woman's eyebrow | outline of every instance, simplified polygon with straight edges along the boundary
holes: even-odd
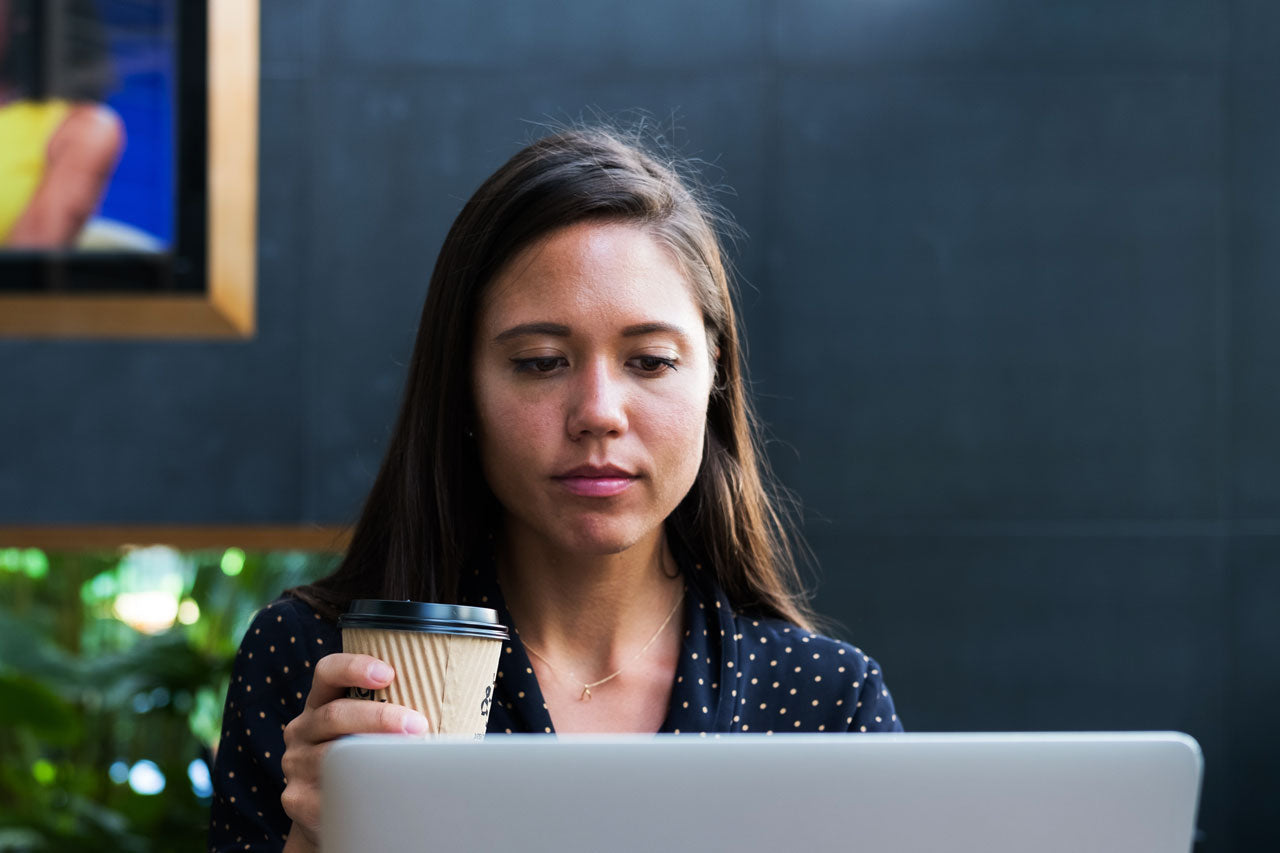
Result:
[[[686,337],[684,330],[680,327],[669,323],[653,321],[629,326],[624,328],[621,334],[625,337],[633,337],[659,333],[671,334],[682,339]]]
[[[541,335],[557,337],[571,337],[571,329],[566,325],[548,322],[533,322],[516,325],[501,332],[493,338],[495,343],[527,335]],[[687,337],[681,327],[666,322],[651,321],[625,327],[622,331],[622,337],[636,337],[659,333],[671,334],[682,339]]]
[[[499,342],[517,337],[529,335],[543,335],[559,337],[569,337],[571,333],[570,328],[565,325],[546,322],[535,322],[517,325],[498,334],[493,340]]]

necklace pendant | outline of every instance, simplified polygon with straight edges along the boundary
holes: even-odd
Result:
[[[580,697],[580,701],[589,701],[591,698],[591,694],[589,686],[584,685],[583,691]]]

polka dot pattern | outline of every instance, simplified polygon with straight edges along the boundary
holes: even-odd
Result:
[[[210,851],[237,850],[280,851],[291,825],[279,802],[285,783],[279,757],[284,753],[283,731],[288,722],[301,713],[311,686],[313,667],[320,658],[341,648],[341,638],[336,626],[317,618],[313,611],[297,599],[283,598],[272,603],[255,617],[235,659],[223,717],[223,726],[213,773],[214,785],[209,841]]]
[[[683,644],[666,718],[659,731],[682,736],[706,736],[710,733],[865,732],[903,730],[879,664],[859,648],[776,619],[738,614],[708,573],[695,562],[679,558],[686,581]],[[259,613],[246,635],[234,665],[215,768],[210,850],[279,850],[291,825],[278,799],[285,786],[281,766],[284,726],[302,711],[316,661],[341,648],[340,632],[299,600],[284,597]],[[488,726],[489,733],[555,733],[554,725],[517,629],[502,650]],[[503,623],[516,629],[497,583],[477,573],[461,596],[462,603],[496,607]]]
[[[902,726],[876,661],[858,648],[779,620],[739,615],[709,575],[691,560],[680,560],[686,580],[683,648],[662,733],[680,734],[739,732],[851,732],[902,731]],[[530,661],[515,631],[511,643],[504,647],[499,666],[498,701],[490,715],[489,732],[555,732]],[[494,583],[485,593],[506,624],[512,624],[500,589]]]

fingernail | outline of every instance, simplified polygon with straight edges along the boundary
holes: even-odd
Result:
[[[368,670],[368,676],[373,680],[381,682],[387,682],[391,681],[394,675],[393,669],[387,664],[380,662],[376,662],[371,664]]]
[[[418,735],[424,734],[427,730],[427,720],[423,715],[416,713],[411,713],[404,718],[403,723],[404,731],[409,734]]]

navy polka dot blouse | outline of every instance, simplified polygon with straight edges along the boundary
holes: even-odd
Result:
[[[703,736],[721,733],[872,732],[903,730],[877,662],[858,648],[778,620],[735,614],[724,594],[698,566],[685,572],[684,643],[662,733]],[[291,825],[279,802],[285,784],[280,763],[285,725],[302,711],[316,661],[342,648],[339,630],[298,599],[282,597],[259,613],[249,628],[235,661],[214,771],[214,793],[209,840],[210,851],[280,851]],[[494,703],[488,723],[488,733],[554,733],[554,727],[526,652],[515,631],[500,657]],[[504,625],[513,625],[496,583],[482,581],[478,572],[472,589],[463,592],[463,603],[496,608]]]

